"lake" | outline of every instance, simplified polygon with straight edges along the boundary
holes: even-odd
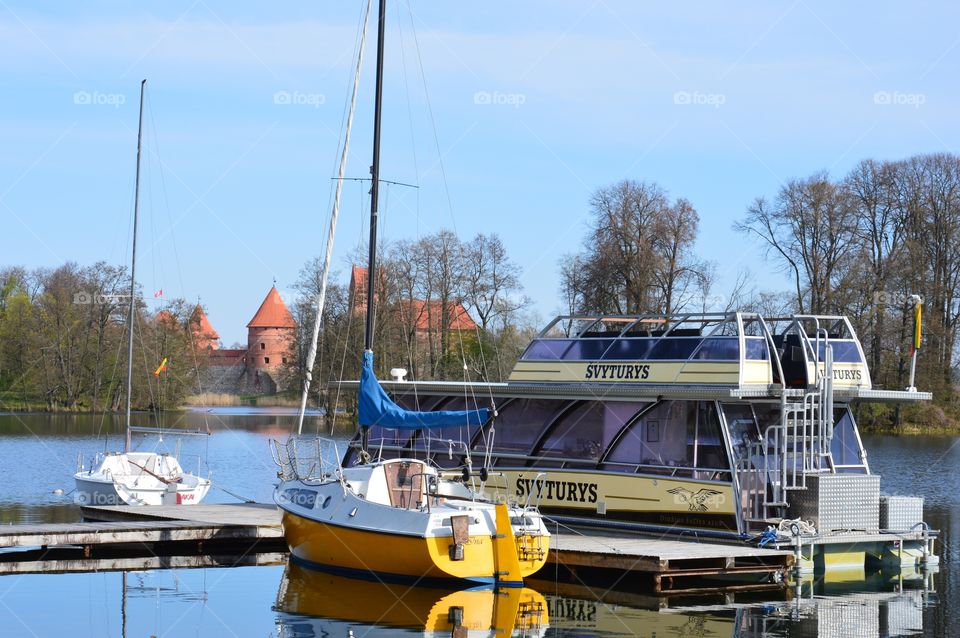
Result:
[[[925,519],[943,534],[937,546],[942,564],[928,581],[900,581],[895,575],[875,574],[866,581],[806,582],[795,592],[730,597],[714,596],[664,602],[638,591],[601,591],[553,583],[548,577],[528,583],[529,588],[507,595],[482,589],[458,591],[391,586],[327,575],[286,565],[281,557],[272,565],[165,569],[134,571],[0,576],[0,636],[314,636],[451,635],[454,621],[470,635],[493,635],[491,624],[514,635],[663,637],[668,636],[952,636],[960,634],[960,589],[952,564],[958,557],[952,541],[960,538],[960,517],[953,516],[960,504],[960,438],[945,436],[871,436],[863,436],[872,470],[882,475],[884,492],[925,496]],[[0,414],[0,523],[65,522],[80,518],[70,493],[78,459],[123,447],[122,419],[98,415]],[[205,502],[270,501],[276,473],[267,445],[269,438],[284,439],[295,426],[295,414],[285,409],[217,408],[164,416],[164,427],[210,430],[209,437],[135,437],[138,449],[173,449],[180,440],[184,468],[210,473],[215,485]],[[312,433],[323,427],[319,416],[311,415],[303,430]]]

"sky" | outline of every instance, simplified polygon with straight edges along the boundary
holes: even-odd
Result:
[[[382,188],[381,231],[386,240],[414,239],[450,227],[463,237],[497,232],[522,272],[522,285],[542,323],[561,310],[557,267],[563,255],[582,249],[591,192],[626,178],[652,182],[693,203],[701,218],[697,255],[716,264],[718,302],[745,268],[758,291],[789,288],[758,244],[730,228],[757,196],[774,197],[783,183],[824,170],[840,178],[863,158],[891,159],[960,149],[960,33],[960,4],[943,2],[849,4],[817,1],[656,3],[602,0],[461,3],[389,0],[381,178],[399,183]],[[303,265],[323,251],[358,32],[366,0],[267,3],[234,1],[42,3],[0,0],[0,266],[53,267],[66,262],[129,261],[139,83],[148,78],[137,276],[146,292],[201,301],[226,345],[245,340],[245,326],[273,282],[288,297]],[[349,259],[366,242],[367,185],[346,182],[334,261],[341,283],[347,280]],[[373,47],[365,59],[347,177],[368,177],[372,139]]]

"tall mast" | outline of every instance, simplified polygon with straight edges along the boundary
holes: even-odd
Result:
[[[131,406],[132,384],[132,372],[134,333],[136,250],[141,158],[144,100],[146,78],[141,82],[139,111],[134,208],[130,285],[128,315],[128,341],[126,407],[126,427],[125,452],[130,452],[131,444]]]
[[[371,205],[369,251],[367,282],[367,296],[364,350],[372,350],[374,323],[374,287],[376,267],[377,234],[380,148],[383,74],[386,0],[379,0],[377,52],[373,152],[371,171]]]
[[[352,129],[358,93],[372,0],[368,0],[359,43],[350,106],[348,113],[335,193],[328,232],[320,290],[316,298],[316,315],[311,340],[306,359],[304,381],[298,418],[297,435],[301,434],[312,377],[312,371],[317,352],[319,332],[322,319],[335,235],[345,175]]]

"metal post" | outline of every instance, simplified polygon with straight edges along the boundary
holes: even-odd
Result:
[[[126,428],[125,445],[124,452],[130,452],[131,446],[131,434],[130,429],[131,417],[132,377],[134,330],[136,249],[140,176],[144,99],[146,79],[141,82],[139,114],[135,187],[135,193],[131,263],[130,286],[128,313],[128,346],[126,408],[125,412]]]
[[[919,316],[921,306],[923,302],[919,295],[911,295],[911,300],[913,303],[915,311],[915,330],[910,367],[909,378],[909,384],[907,391],[912,392],[916,392],[915,379],[916,364],[919,347],[919,341],[920,337],[919,330]]]
[[[380,162],[380,151],[384,54],[386,0],[379,0],[377,56],[376,71],[373,152],[371,168],[371,200],[368,271],[367,276],[367,300],[364,350],[372,350],[374,323],[374,288],[376,273],[378,201]]]

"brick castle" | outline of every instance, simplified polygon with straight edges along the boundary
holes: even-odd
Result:
[[[276,288],[272,286],[252,319],[247,324],[247,348],[221,348],[219,336],[200,305],[195,308],[190,319],[191,330],[196,347],[208,353],[208,365],[200,381],[198,391],[215,393],[243,395],[273,394],[285,389],[288,364],[294,348],[297,324]]]

